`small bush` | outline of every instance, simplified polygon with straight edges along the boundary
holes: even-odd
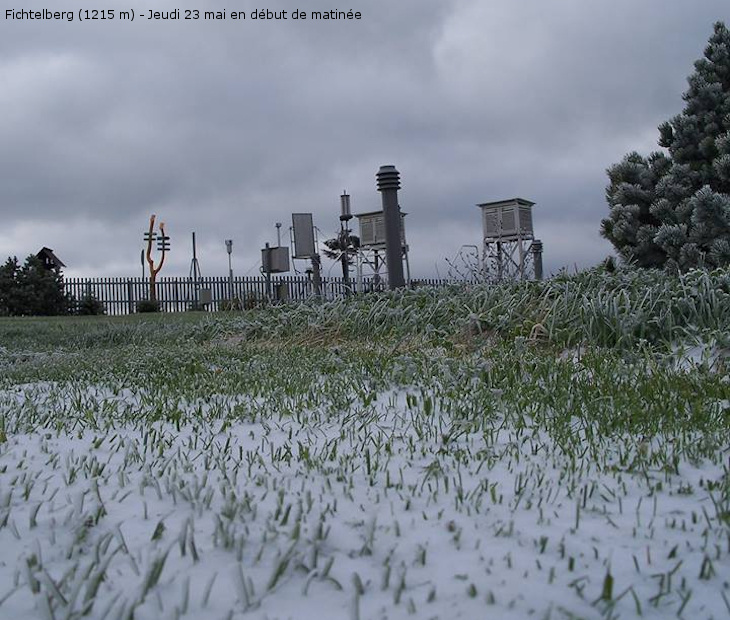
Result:
[[[89,293],[83,296],[79,301],[76,307],[76,314],[85,316],[96,315],[102,315],[106,314],[104,304],[93,295]]]
[[[222,300],[220,304],[220,310],[225,311],[240,311],[242,308],[241,300],[239,298],[235,298],[232,300]]]
[[[149,313],[160,312],[161,308],[159,302],[155,300],[142,300],[137,303],[136,310],[139,313]]]
[[[251,310],[264,307],[271,304],[270,303],[267,297],[261,297],[253,293],[248,295],[244,297],[243,308],[245,310]]]

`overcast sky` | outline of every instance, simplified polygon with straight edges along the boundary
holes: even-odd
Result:
[[[0,261],[11,254],[22,258],[47,245],[67,264],[67,276],[141,275],[139,256],[150,213],[166,222],[173,249],[160,276],[188,275],[191,258],[191,232],[196,230],[202,275],[227,274],[224,239],[232,237],[234,273],[257,274],[262,244],[276,241],[275,222],[290,226],[292,212],[312,212],[322,240],[339,229],[339,194],[349,191],[354,213],[381,209],[374,175],[382,164],[394,164],[401,173],[400,204],[405,212],[412,271],[415,276],[447,275],[447,261],[462,245],[481,243],[481,224],[476,203],[518,196],[534,201],[535,234],[543,240],[545,271],[594,265],[612,252],[597,230],[605,213],[606,168],[633,149],[645,153],[657,149],[658,125],[680,111],[687,79],[717,20],[728,21],[728,1],[602,0],[354,0],[349,4],[307,0],[124,0],[49,0],[39,3],[0,0]],[[359,21],[151,21],[139,18],[139,12],[181,10],[328,10],[337,5],[363,13]],[[6,8],[75,10],[75,21],[6,20]],[[136,21],[78,21],[78,9],[136,10]]]

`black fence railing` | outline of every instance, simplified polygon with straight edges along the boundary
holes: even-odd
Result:
[[[311,278],[304,276],[272,276],[270,286],[263,276],[233,277],[232,288],[228,277],[201,277],[196,284],[192,278],[178,277],[159,278],[156,283],[156,296],[162,310],[168,312],[178,312],[197,308],[215,311],[231,307],[250,308],[270,300],[277,301],[303,301],[313,296],[315,291]],[[78,300],[90,295],[102,303],[107,314],[118,315],[135,313],[138,302],[149,299],[149,278],[118,277],[114,278],[64,278],[64,290]],[[346,288],[343,278],[323,277],[322,282],[322,297],[329,300],[345,296]],[[411,286],[442,286],[454,281],[437,279],[419,279],[411,281]],[[359,289],[364,292],[380,290],[383,284],[371,278],[364,278]],[[358,285],[354,279],[350,285],[353,289]]]

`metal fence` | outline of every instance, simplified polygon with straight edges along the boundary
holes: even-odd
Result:
[[[231,296],[231,283],[227,277],[200,277],[197,283],[191,278],[160,277],[156,283],[156,296],[162,310],[168,312],[176,312],[194,309],[204,309],[214,311],[232,307],[241,308],[250,308],[269,301],[303,301],[314,295],[314,287],[311,278],[304,276],[272,276],[270,288],[265,277],[258,276],[233,277]],[[149,299],[149,278],[116,277],[112,278],[64,278],[64,290],[78,300],[90,296],[102,303],[107,314],[118,315],[135,313],[138,302]],[[346,289],[343,277],[322,277],[322,297],[331,300],[345,295]],[[452,280],[429,279],[411,280],[411,287],[448,285]],[[382,282],[377,282],[370,278],[363,278],[362,291],[374,291],[382,288]],[[209,290],[210,303],[202,305],[206,295]]]

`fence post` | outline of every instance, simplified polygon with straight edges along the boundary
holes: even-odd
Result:
[[[128,306],[128,310],[129,314],[133,314],[135,310],[134,306],[134,302],[133,285],[131,279],[127,279],[127,288]]]

